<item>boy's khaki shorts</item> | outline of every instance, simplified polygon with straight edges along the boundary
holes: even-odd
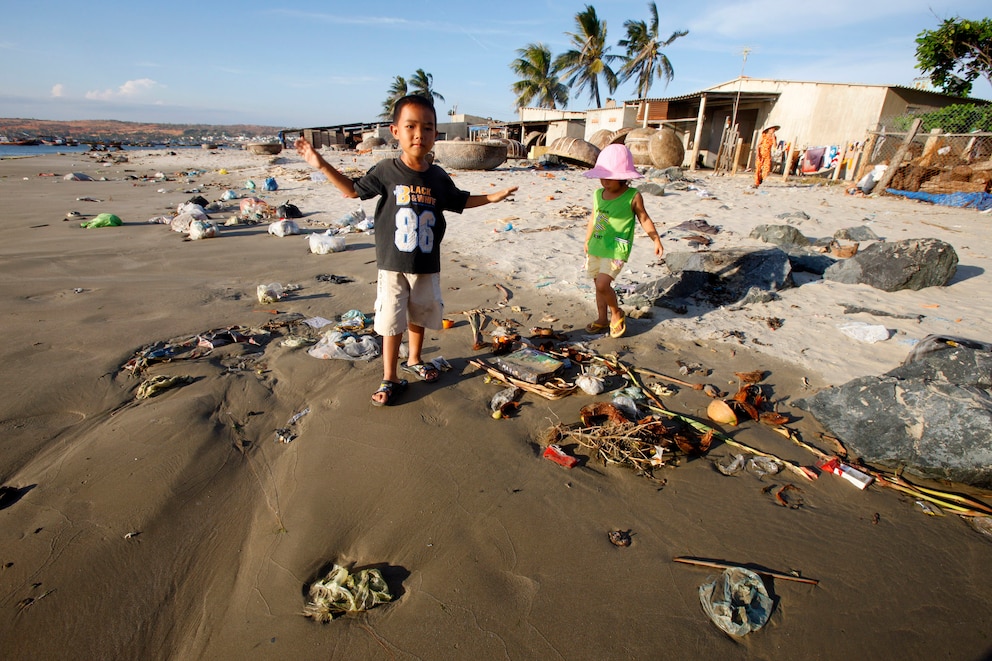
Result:
[[[608,275],[614,280],[621,273],[626,263],[622,260],[599,257],[586,254],[586,271],[589,277],[594,279],[601,273]]]
[[[440,285],[440,274],[412,274],[379,270],[377,284],[377,297],[375,305],[375,316],[373,328],[381,336],[399,335],[406,331],[409,324],[437,330],[442,328],[443,306]]]

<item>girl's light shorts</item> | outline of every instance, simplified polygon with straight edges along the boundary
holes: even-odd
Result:
[[[442,329],[443,307],[440,285],[440,274],[413,274],[379,270],[377,284],[377,297],[375,305],[375,316],[373,328],[381,336],[401,335],[410,324],[432,329]]]
[[[601,273],[605,274],[614,279],[621,273],[626,263],[624,260],[605,258],[586,254],[586,271],[590,278],[594,279]]]

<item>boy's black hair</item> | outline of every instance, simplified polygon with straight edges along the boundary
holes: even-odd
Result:
[[[398,124],[402,109],[408,105],[413,105],[428,109],[434,114],[435,125],[437,121],[436,111],[431,100],[423,96],[414,94],[405,96],[396,101],[394,107],[393,120],[393,124]]]

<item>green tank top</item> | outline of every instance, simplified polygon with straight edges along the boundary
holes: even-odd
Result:
[[[637,192],[637,188],[629,187],[624,193],[612,200],[603,200],[603,189],[597,189],[594,199],[594,228],[588,244],[588,254],[599,257],[627,261],[631,250],[635,227],[635,215],[632,208],[632,201]]]

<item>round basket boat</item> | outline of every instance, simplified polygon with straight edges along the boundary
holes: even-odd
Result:
[[[373,162],[378,163],[379,161],[391,158],[399,158],[402,154],[402,150],[398,148],[392,148],[380,147],[371,149],[371,155]]]
[[[554,140],[548,148],[548,153],[552,154],[564,161],[586,166],[593,168],[601,150],[594,145],[581,139],[569,137],[562,137]]]
[[[624,142],[632,154],[635,165],[652,166],[653,164],[651,157],[649,145],[651,139],[657,131],[653,128],[638,128],[632,130],[626,134]]]
[[[465,170],[492,170],[505,162],[507,158],[507,145],[497,142],[441,141],[434,143],[433,152],[437,161],[441,162],[446,168]]]
[[[249,143],[247,146],[248,150],[255,154],[262,155],[278,155],[282,150],[282,144],[278,142],[268,142],[264,143]]]
[[[656,132],[648,141],[648,150],[652,164],[657,168],[662,169],[682,166],[685,154],[684,146],[673,129],[666,127]]]
[[[386,140],[379,137],[370,137],[365,139],[356,146],[356,150],[361,151],[366,151],[373,150],[386,144]]]

